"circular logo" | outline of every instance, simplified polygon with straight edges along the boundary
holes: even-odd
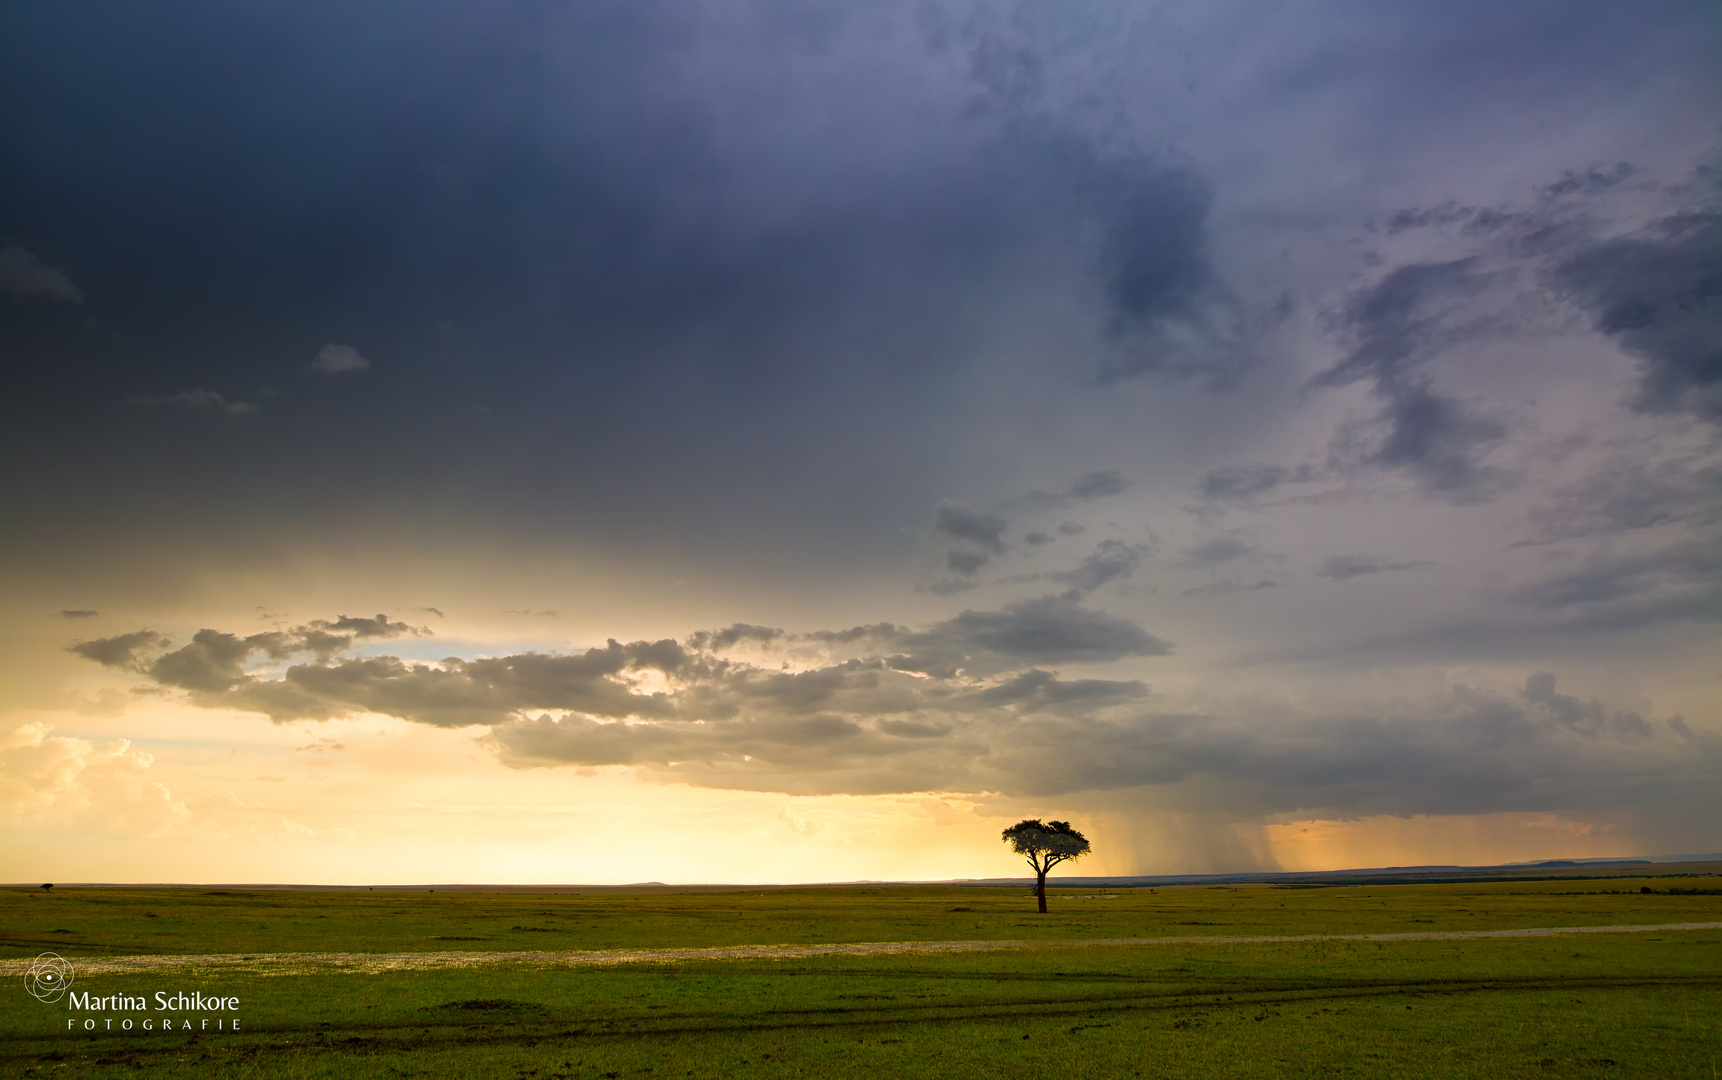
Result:
[[[66,960],[53,952],[44,952],[38,956],[26,974],[26,989],[31,995],[44,1002],[52,1003],[60,1000],[74,980],[72,965]]]

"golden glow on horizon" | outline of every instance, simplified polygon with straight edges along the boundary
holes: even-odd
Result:
[[[1420,865],[1488,865],[1562,858],[1600,858],[1669,853],[1640,848],[1610,823],[1580,821],[1550,813],[1500,813],[1477,815],[1420,816],[1405,818],[1378,816],[1355,820],[1309,820],[1267,826],[1268,840],[1282,868],[1289,871]]]
[[[1645,854],[1609,827],[1534,814],[1298,821],[1262,826],[1224,826],[1225,840],[1174,815],[1129,816],[1061,808],[1081,799],[1027,800],[942,794],[798,797],[647,782],[625,768],[512,770],[496,762],[470,730],[437,729],[374,716],[322,724],[272,725],[258,717],[196,709],[152,698],[107,718],[43,711],[0,736],[0,803],[9,836],[0,877],[6,880],[360,883],[478,882],[615,884],[641,881],[739,883],[1016,877],[1025,871],[998,841],[999,829],[1022,816],[1068,816],[1095,840],[1095,855],[1065,872],[1075,875],[1167,874],[1278,868],[1292,870]]]

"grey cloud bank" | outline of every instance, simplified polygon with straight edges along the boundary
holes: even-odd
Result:
[[[570,654],[531,653],[429,664],[382,656],[351,658],[321,654],[268,676],[243,667],[253,655],[284,659],[323,648],[317,627],[354,623],[353,635],[396,636],[406,630],[386,620],[325,620],[298,634],[239,637],[203,629],[186,646],[148,658],[165,641],[149,631],[80,644],[75,651],[102,664],[133,669],[202,707],[267,713],[280,723],[374,712],[436,726],[484,726],[493,751],[512,767],[631,766],[658,780],[800,794],[871,794],[932,791],[1059,797],[1100,790],[1197,785],[1229,794],[1234,814],[1425,814],[1714,806],[1722,776],[1722,737],[1560,692],[1553,674],[1533,673],[1517,695],[1457,687],[1390,705],[1317,712],[1255,701],[1222,711],[1173,709],[1137,680],[1064,677],[1042,666],[1165,652],[1164,646],[1132,624],[1050,596],[1001,612],[969,612],[921,631],[888,625],[804,634],[743,625],[675,640],[619,642]],[[743,643],[767,650],[755,661],[726,654]],[[798,659],[792,670],[772,666],[774,654]]]

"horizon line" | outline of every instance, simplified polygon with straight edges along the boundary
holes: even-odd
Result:
[[[1005,887],[1035,883],[1032,876],[1003,876],[980,878],[920,879],[865,879],[801,882],[679,882],[651,881],[616,883],[494,882],[446,882],[345,884],[308,882],[80,882],[37,883],[26,881],[0,883],[0,888],[41,889],[45,883],[54,888],[207,888],[269,890],[476,890],[488,888],[518,890],[628,889],[633,888],[770,889],[876,886],[980,886]],[[1442,864],[1347,868],[1309,871],[1253,870],[1191,874],[1073,875],[1057,878],[1068,887],[1115,885],[1119,887],[1210,882],[1241,882],[1380,874],[1413,875],[1523,871],[1603,869],[1609,867],[1674,865],[1722,862],[1722,853],[1676,855],[1560,858],[1486,865]]]

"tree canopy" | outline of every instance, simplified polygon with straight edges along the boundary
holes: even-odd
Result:
[[[1037,819],[1027,819],[1002,831],[1002,839],[1010,845],[1012,851],[1025,857],[1037,876],[1036,892],[1041,913],[1046,913],[1045,886],[1046,873],[1059,863],[1076,859],[1090,852],[1091,846],[1086,837],[1067,822],[1059,821],[1043,822]]]

